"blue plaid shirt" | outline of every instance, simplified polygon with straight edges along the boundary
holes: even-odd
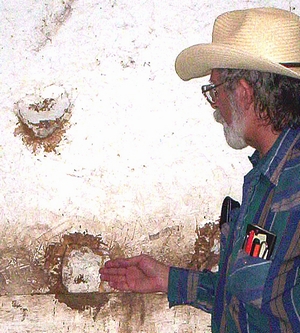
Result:
[[[207,270],[199,272],[175,267],[170,268],[168,298],[170,306],[188,304],[212,313],[212,332],[247,332],[251,333],[264,332],[300,332],[300,180],[300,129],[288,129],[283,131],[271,149],[264,157],[259,159],[257,150],[250,159],[254,168],[245,176],[243,188],[243,200],[240,208],[233,211],[231,215],[231,221],[223,225],[221,236],[221,250],[218,273],[213,273]],[[258,225],[277,235],[275,246],[271,256],[268,260],[251,256],[244,251],[243,246],[248,223]]]

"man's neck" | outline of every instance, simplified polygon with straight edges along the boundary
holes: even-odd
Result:
[[[248,142],[247,143],[258,151],[261,158],[266,155],[271,148],[272,147],[279,136],[281,132],[275,132],[270,125],[261,125],[257,127],[257,129],[255,139]]]

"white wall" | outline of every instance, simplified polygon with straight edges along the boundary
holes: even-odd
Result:
[[[300,1],[264,0],[215,1],[207,0],[167,0],[163,1],[117,0],[17,0],[0,2],[1,39],[0,52],[1,107],[0,166],[1,187],[0,194],[0,224],[1,248],[18,243],[36,247],[37,240],[51,241],[52,237],[66,231],[82,231],[86,229],[93,234],[100,233],[109,244],[118,243],[126,255],[142,252],[149,252],[167,261],[174,259],[176,264],[186,264],[193,249],[196,225],[218,219],[222,198],[228,194],[240,200],[243,175],[251,168],[247,157],[253,150],[235,151],[226,146],[220,125],[214,122],[211,110],[201,95],[201,86],[208,78],[187,82],[180,81],[174,70],[174,59],[182,49],[196,43],[210,42],[213,22],[216,16],[225,11],[260,6],[275,6],[300,13]],[[40,151],[33,153],[14,132],[17,126],[17,118],[13,111],[14,103],[33,91],[50,84],[63,85],[70,95],[73,105],[71,124],[55,153]],[[168,244],[171,251],[166,255],[161,243],[150,242],[149,236],[164,230],[175,230],[181,229]]]

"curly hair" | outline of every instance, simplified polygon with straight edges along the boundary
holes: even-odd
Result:
[[[274,131],[282,131],[285,127],[295,128],[300,127],[300,80],[294,78],[273,73],[263,72],[251,70],[237,69],[218,69],[222,82],[226,82],[227,89],[233,91],[240,79],[245,79],[253,89],[254,93],[254,101],[255,109],[260,118],[266,120],[267,124],[271,125]]]

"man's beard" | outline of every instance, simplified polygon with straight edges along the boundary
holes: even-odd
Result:
[[[228,145],[234,149],[242,149],[248,146],[244,138],[244,134],[245,124],[243,116],[241,112],[237,107],[235,102],[231,99],[232,118],[232,122],[229,126],[225,121],[220,112],[219,109],[215,109],[214,116],[215,120],[223,125],[224,133],[226,140]]]

